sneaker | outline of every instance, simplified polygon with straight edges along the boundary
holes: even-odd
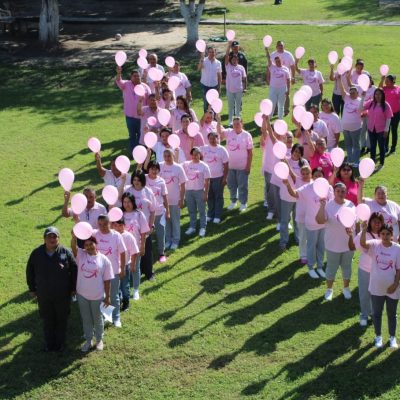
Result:
[[[374,340],[374,343],[375,347],[380,348],[382,348],[383,345],[382,338],[381,336],[376,336]]]
[[[324,296],[325,300],[330,301],[332,300],[333,296],[333,289],[327,289]]]
[[[133,295],[133,299],[135,300],[139,300],[140,298],[139,294],[139,290],[137,289],[138,290],[134,290]]]
[[[350,300],[352,296],[350,289],[348,287],[344,287],[346,288],[343,288],[342,292],[344,296],[344,297],[346,300]]]
[[[160,264],[161,263],[165,263],[167,261],[167,257],[165,255],[161,255],[159,259]]]
[[[214,218],[208,217],[206,218],[207,222],[211,222],[213,219]]]
[[[213,221],[214,224],[219,224],[221,221],[221,219],[219,218],[214,218]]]
[[[114,326],[117,328],[122,328],[122,324],[120,320],[120,319],[113,321]]]
[[[273,219],[273,215],[275,215],[271,212],[268,212],[266,219],[268,220],[272,220]]]
[[[308,263],[308,262],[307,258],[300,258],[300,263],[304,265]]]
[[[196,232],[196,229],[194,228],[189,227],[186,231],[185,234],[187,235],[191,235]]]
[[[276,226],[276,231],[278,231],[279,233],[280,229],[280,224],[279,222]]]
[[[228,210],[232,210],[236,207],[236,203],[234,203],[232,202],[227,208]]]
[[[206,233],[206,230],[203,228],[202,227],[199,231],[199,235],[200,237],[204,237]]]
[[[127,311],[129,308],[129,300],[124,300],[122,301],[121,310],[122,312]]]
[[[321,278],[326,278],[326,275],[322,268],[317,268],[317,272]]]
[[[176,251],[174,250],[178,249],[178,244],[173,243],[172,245],[171,243],[170,250]]]
[[[397,349],[398,347],[397,341],[395,337],[393,336],[391,336],[389,340],[390,346],[390,348]]]
[[[293,227],[291,223],[289,223],[288,226],[288,230],[294,229],[293,228]]]
[[[155,274],[154,273],[147,279],[152,282],[155,281]]]
[[[359,323],[361,327],[367,327],[368,323],[368,322],[367,318],[360,317],[360,321]]]
[[[244,212],[247,208],[247,204],[241,204],[239,210],[240,212]]]
[[[104,344],[102,340],[100,340],[100,341],[96,343],[96,350],[99,351],[103,351],[104,347]]]
[[[172,242],[167,242],[165,245],[165,250],[166,250],[170,249],[172,244],[170,243]]]
[[[308,269],[308,273],[311,278],[315,279],[319,279],[319,276],[314,269],[310,269],[309,271]]]
[[[264,207],[268,207],[268,202],[266,201],[264,201],[263,205]]]
[[[88,340],[82,345],[81,350],[81,351],[85,353],[89,351],[91,347],[92,343],[91,345],[91,340]]]

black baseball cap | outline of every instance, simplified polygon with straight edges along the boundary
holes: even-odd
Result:
[[[58,237],[60,237],[60,233],[58,229],[56,227],[52,226],[48,227],[47,227],[44,232],[44,237],[45,237],[50,234],[54,234]]]
[[[238,41],[233,41],[232,44],[232,48],[233,46],[237,46],[241,43]]]

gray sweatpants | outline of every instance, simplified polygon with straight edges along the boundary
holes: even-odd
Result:
[[[103,318],[100,311],[100,305],[103,299],[95,300],[89,300],[77,293],[77,298],[79,306],[82,322],[85,339],[88,341],[91,341],[93,337],[93,332],[95,332],[95,337],[97,342],[101,341],[103,337],[104,329],[104,325]]]
[[[382,314],[385,302],[386,302],[386,308],[388,319],[388,324],[389,332],[390,336],[396,336],[397,317],[397,313],[396,315],[398,301],[387,296],[379,296],[371,295],[372,305],[372,317],[376,336],[381,336]]]
[[[199,212],[200,220],[200,229],[206,228],[206,204],[204,200],[204,190],[187,190],[185,194],[186,204],[188,209],[190,220],[190,227],[196,230],[197,218],[197,212]]]
[[[358,270],[358,286],[359,296],[361,315],[360,315],[362,319],[368,319],[369,315],[371,315],[372,305],[371,300],[371,296],[368,289],[369,287],[370,273],[360,268]]]
[[[327,262],[326,271],[325,270],[327,280],[334,280],[336,276],[337,271],[340,265],[342,271],[342,275],[343,279],[350,280],[351,276],[351,270],[352,262],[354,251],[337,252],[333,252],[326,249]]]
[[[246,204],[248,199],[248,180],[249,176],[245,170],[241,170],[229,169],[228,173],[227,182],[228,187],[230,192],[230,198],[232,203],[236,203],[237,199],[242,204]]]

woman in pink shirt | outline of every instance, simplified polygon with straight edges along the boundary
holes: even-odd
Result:
[[[334,166],[330,154],[326,150],[326,143],[324,138],[318,138],[315,143],[311,140],[310,135],[310,131],[305,131],[306,137],[309,144],[311,157],[310,158],[310,165],[312,169],[317,167],[321,167],[324,173],[325,178],[328,179],[332,175]]]
[[[197,122],[198,120],[195,112],[193,109],[189,107],[189,103],[188,102],[183,96],[178,96],[176,99],[176,107],[173,111],[171,121],[172,119],[172,127],[173,131],[175,131],[180,130],[182,126],[181,127],[182,117],[185,115],[189,115],[191,119],[191,122]]]
[[[328,129],[327,144],[328,152],[331,152],[333,148],[338,147],[340,138],[340,134],[342,130],[340,118],[339,117],[334,110],[333,105],[331,101],[327,99],[323,99],[321,103],[321,108],[322,110],[319,114],[320,119],[325,122]]]
[[[191,150],[190,154],[192,159],[191,161],[186,161],[183,166],[188,179],[186,183],[186,190],[185,197],[190,219],[190,226],[185,233],[186,235],[190,235],[196,232],[197,216],[197,211],[199,211],[200,221],[199,237],[204,237],[206,232],[206,226],[207,222],[206,215],[206,204],[208,197],[210,177],[210,170],[207,164],[201,161],[201,153],[200,149],[195,147]]]
[[[334,172],[329,178],[329,182],[333,187],[337,182],[341,182],[345,184],[347,192],[346,193],[346,199],[349,200],[356,206],[358,205],[358,197],[359,185],[358,181],[354,178],[353,170],[350,164],[345,162],[338,168],[334,166]]]
[[[167,87],[167,88],[162,89],[161,93],[161,97],[159,96],[158,92],[156,92],[156,96],[158,103],[159,107],[162,108],[166,109],[172,112],[176,107],[176,103],[173,92]]]
[[[150,128],[147,121],[151,117],[156,118],[157,123],[153,126],[151,126],[151,130],[156,133],[158,133],[161,127],[161,125],[158,120],[158,113],[161,109],[158,104],[155,94],[151,94],[148,100],[149,106],[143,106],[143,97],[140,98],[137,104],[137,112],[141,119],[141,131],[139,143],[143,145],[144,143],[144,135],[146,131]]]
[[[385,223],[380,230],[380,240],[367,240],[367,227],[364,222],[360,243],[363,248],[367,250],[369,255],[372,259],[369,287],[372,303],[372,316],[375,332],[375,346],[381,348],[383,344],[381,333],[382,315],[385,302],[387,311],[388,323],[388,327],[390,338],[389,342],[391,348],[398,348],[396,337],[397,315],[397,307],[400,295],[399,285],[400,277],[400,246],[393,242],[393,228]]]
[[[190,152],[193,147],[197,147],[204,146],[205,142],[201,133],[197,133],[195,137],[191,137],[188,132],[188,127],[191,122],[193,122],[191,115],[187,114],[183,114],[181,118],[181,129],[175,132],[178,136],[180,140],[180,148],[183,152],[186,160],[191,160]]]
[[[211,132],[216,132],[217,128],[217,122],[214,120],[215,114],[211,108],[210,104],[208,108],[208,109],[204,114],[200,120],[200,133],[202,134],[205,144],[209,144],[208,139],[208,134]],[[220,143],[220,139],[217,133],[217,137],[218,143]]]
[[[349,250],[359,250],[360,252],[358,275],[358,287],[360,306],[361,313],[360,314],[360,326],[366,327],[368,323],[368,319],[372,311],[371,296],[368,290],[369,286],[371,268],[372,260],[367,251],[360,245],[360,240],[362,232],[358,233],[356,237],[353,240],[353,232],[349,229]],[[382,214],[374,212],[372,213],[368,222],[366,236],[366,240],[379,239],[379,233],[381,228],[384,224],[384,220]]]
[[[385,143],[389,130],[393,114],[390,106],[385,99],[385,92],[380,87],[374,91],[373,99],[369,100],[364,103],[364,110],[368,112],[368,131],[370,142],[370,151],[371,157],[375,162],[376,154],[376,146],[378,142],[380,156],[380,168],[383,168],[385,157]],[[364,96],[362,98],[364,101]]]

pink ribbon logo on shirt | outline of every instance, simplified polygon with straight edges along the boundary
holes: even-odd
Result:
[[[195,181],[193,180],[199,179],[199,174],[197,173],[193,176],[193,178],[189,177],[187,178],[191,181]]]
[[[81,271],[83,272],[83,276],[88,279],[94,278],[98,277],[97,276],[98,269],[92,270],[85,267],[85,263],[83,263],[81,267]]]
[[[387,224],[392,225],[393,225],[393,220],[392,216],[389,216],[386,221]]]
[[[379,260],[379,258],[377,254],[376,259],[377,265],[381,264],[386,265],[388,266],[384,267],[379,266],[380,269],[386,271],[384,270],[392,269],[394,268],[393,261],[394,260],[391,260],[388,262],[384,260]]]
[[[213,158],[208,158],[207,156],[206,162],[208,163],[212,163],[217,162],[217,156],[216,158],[215,154]]]
[[[174,177],[172,177],[167,181],[166,179],[166,183],[167,185],[175,182],[175,178],[177,177],[172,176]]]
[[[228,149],[233,152],[236,151],[240,150],[240,144],[236,144],[234,148],[232,145],[228,145]]]
[[[108,249],[107,248],[103,254],[106,256],[111,255],[112,255],[112,248],[110,247]]]

